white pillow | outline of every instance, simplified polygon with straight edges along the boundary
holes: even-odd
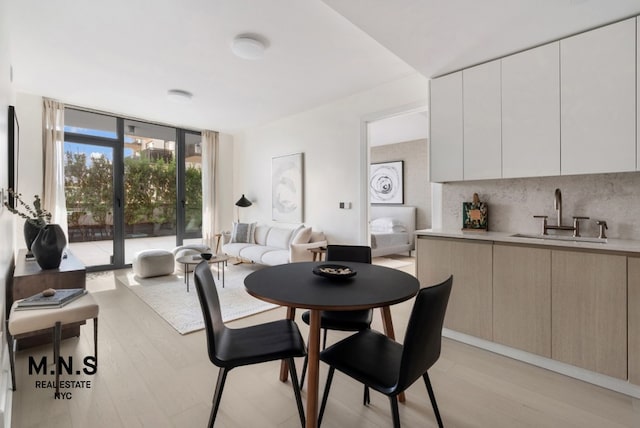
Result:
[[[307,227],[299,230],[296,235],[292,238],[291,244],[304,244],[308,243],[311,237],[312,233],[312,229],[311,227]]]
[[[274,247],[284,249],[288,249],[291,238],[294,229],[280,228],[276,227],[272,227],[269,232],[267,238],[266,245],[270,247]]]
[[[371,232],[378,232],[382,233],[389,232],[406,232],[406,228],[399,220],[388,217],[380,217],[382,218],[373,219],[370,224],[370,228]]]

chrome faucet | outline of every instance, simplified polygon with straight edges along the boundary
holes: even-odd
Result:
[[[559,188],[555,188],[554,208],[557,213],[557,226],[562,226],[562,197],[561,192]]]
[[[588,217],[578,216],[573,216],[573,226],[562,226],[562,195],[560,189],[556,187],[554,195],[554,208],[557,213],[557,225],[548,225],[547,220],[547,216],[539,215],[535,215],[534,218],[539,218],[543,219],[542,228],[542,235],[548,235],[547,230],[560,230],[573,231],[573,237],[580,237],[580,232],[579,221],[588,219]]]

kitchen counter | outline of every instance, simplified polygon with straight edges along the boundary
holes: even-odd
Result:
[[[537,238],[515,237],[516,232],[464,232],[460,230],[426,229],[415,231],[417,237],[422,236],[452,238],[485,241],[530,245],[535,245],[545,247],[556,247],[573,249],[596,250],[600,252],[625,253],[631,256],[640,256],[640,241],[608,238],[606,243],[594,242],[578,242],[553,239],[543,239]]]

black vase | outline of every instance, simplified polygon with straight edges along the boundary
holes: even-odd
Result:
[[[33,242],[37,236],[41,229],[41,228],[35,225],[28,221],[25,221],[23,229],[24,237],[28,252],[31,252],[31,247]]]
[[[40,230],[36,238],[31,245],[31,249],[38,264],[43,270],[58,268],[61,262],[64,249],[67,243],[64,233],[60,226],[56,224],[49,224]]]

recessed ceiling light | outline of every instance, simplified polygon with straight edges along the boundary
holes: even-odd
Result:
[[[232,52],[238,57],[249,60],[256,60],[263,57],[266,47],[266,43],[256,36],[248,35],[240,35],[233,39],[231,46]]]
[[[179,89],[172,89],[168,91],[168,97],[171,101],[179,103],[186,103],[190,102],[190,101],[193,96],[193,94],[187,91]]]

